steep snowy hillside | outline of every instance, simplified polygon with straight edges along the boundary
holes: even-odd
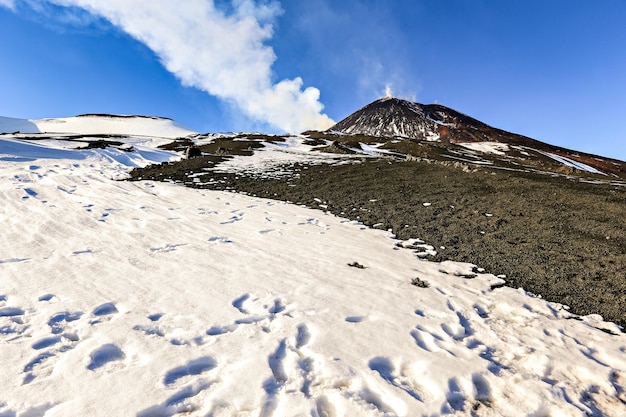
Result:
[[[416,239],[397,241],[388,233],[311,209],[265,199],[146,180],[132,182],[112,180],[129,174],[120,148],[72,149],[51,138],[40,142],[0,137],[0,217],[3,226],[0,247],[0,416],[306,416],[319,417],[342,416],[623,416],[626,409],[626,338],[619,328],[595,315],[576,317],[565,307],[502,285],[502,280],[470,264],[454,262],[435,263],[422,259],[433,247]],[[144,161],[173,155],[145,144]],[[120,146],[137,144],[132,135],[118,139]],[[274,144],[275,152],[298,140]],[[290,152],[290,162],[306,152]]]

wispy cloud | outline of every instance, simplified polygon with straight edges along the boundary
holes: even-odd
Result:
[[[233,0],[226,9],[217,7],[213,0],[186,0],[182,2],[165,0],[40,0],[40,2],[87,10],[91,14],[102,17],[147,46],[156,53],[165,68],[179,78],[184,85],[197,88],[233,104],[253,120],[265,123],[289,132],[297,132],[308,129],[325,129],[332,125],[332,120],[323,113],[319,90],[314,87],[305,87],[300,77],[275,82],[272,67],[276,59],[273,49],[265,43],[273,37],[273,21],[283,12],[276,1]],[[0,0],[0,5],[14,7],[13,0]]]
[[[412,43],[421,42],[414,39],[408,40],[392,10],[392,3],[398,8],[397,1],[364,2],[360,0],[318,0],[314,2],[296,1],[290,6],[298,10],[293,15],[294,25],[313,51],[324,51],[323,65],[326,74],[333,75],[334,87],[340,89],[343,94],[336,94],[336,100],[350,101],[349,109],[362,105],[364,100],[370,100],[384,96],[387,92],[386,87],[390,85],[395,96],[408,97],[415,97],[420,89],[416,85],[411,52],[414,47]]]
[[[15,4],[14,0],[0,0],[0,7],[3,7],[8,8],[12,10],[15,10]]]
[[[57,32],[65,33],[67,32],[71,33],[84,32],[93,33],[97,31],[105,32],[110,30],[110,24],[104,19],[99,16],[93,14],[81,7],[73,6],[60,5],[48,0],[8,0],[12,5],[11,9],[15,12],[21,14],[28,19]]]

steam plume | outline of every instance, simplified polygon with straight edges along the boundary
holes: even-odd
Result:
[[[288,132],[298,132],[309,129],[326,129],[334,123],[328,116],[322,113],[323,105],[319,102],[320,92],[316,87],[303,88],[302,78],[288,79],[273,83],[271,68],[276,58],[272,48],[264,43],[273,36],[272,22],[281,12],[280,6],[274,1],[258,4],[251,0],[232,0],[232,10],[228,13],[216,7],[213,0],[186,0],[182,1],[158,0],[47,0],[57,5],[79,7],[104,18],[147,46],[157,54],[165,68],[179,78],[184,85],[197,88],[234,104],[252,119],[269,124]],[[12,6],[12,0],[0,0],[0,4],[6,3]]]
[[[385,87],[385,97],[388,98],[392,98],[393,96],[393,92],[390,84],[387,84]]]

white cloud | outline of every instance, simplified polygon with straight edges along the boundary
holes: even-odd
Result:
[[[152,49],[159,57],[165,67],[179,78],[184,85],[195,87],[234,104],[252,119],[269,124],[289,132],[297,132],[309,129],[327,129],[334,122],[322,112],[323,106],[319,101],[320,91],[313,87],[303,89],[303,82],[300,78],[288,79],[275,83],[272,79],[272,66],[276,58],[273,49],[265,44],[273,35],[272,22],[282,11],[278,3],[271,1],[256,3],[252,0],[232,0],[232,13],[227,13],[217,8],[212,0],[186,0],[182,2],[166,0],[49,0],[56,5],[79,7],[103,17]],[[0,0],[0,5],[5,3],[12,4],[11,0]]]
[[[14,0],[0,0],[0,7],[4,7],[13,10],[15,10],[15,4]]]

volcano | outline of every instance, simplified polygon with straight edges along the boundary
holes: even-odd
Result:
[[[573,169],[593,171],[626,179],[626,162],[560,147],[521,135],[496,128],[460,112],[439,104],[422,104],[397,98],[385,97],[372,102],[348,116],[333,126],[327,131],[350,135],[361,135],[399,140],[435,142],[445,145],[456,144],[463,145],[473,149],[481,149],[481,144],[499,144],[496,152],[503,153],[512,158],[528,160],[543,160],[547,158],[560,162]]]

